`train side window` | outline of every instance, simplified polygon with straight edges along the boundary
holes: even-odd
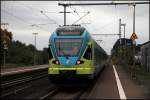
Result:
[[[92,49],[89,45],[83,57],[86,59],[91,60],[92,58]]]
[[[47,49],[48,53],[48,58],[51,59],[53,58],[52,52],[51,52],[50,48]]]

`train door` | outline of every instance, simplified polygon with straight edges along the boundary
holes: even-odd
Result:
[[[93,48],[92,44],[88,44],[88,46],[84,54],[83,58],[87,59],[88,60],[92,60],[93,59],[93,55],[92,57],[93,53],[92,50],[93,52]],[[92,66],[92,63],[91,64]]]

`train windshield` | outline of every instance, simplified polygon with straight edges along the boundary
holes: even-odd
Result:
[[[69,31],[70,30],[65,31],[61,31],[56,33],[60,36],[78,36],[82,34],[83,32],[78,31],[74,30]]]
[[[80,50],[82,42],[82,39],[78,39],[80,38],[76,39],[57,39],[55,40],[56,46],[56,48],[58,56],[67,56],[65,57],[72,56],[77,56]]]

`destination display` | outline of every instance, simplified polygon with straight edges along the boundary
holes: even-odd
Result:
[[[68,31],[59,31],[57,34],[60,36],[68,36],[66,35],[71,36],[78,36],[82,34],[82,32],[80,31],[75,30],[72,30]]]

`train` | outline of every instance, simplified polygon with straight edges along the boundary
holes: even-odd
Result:
[[[48,69],[48,75],[50,80],[54,80],[62,78],[78,78],[83,77],[89,79],[94,79],[98,74],[104,67],[106,63],[107,57],[108,57],[107,54],[101,46],[95,41],[87,30],[86,28],[85,28],[80,25],[64,25],[66,26],[61,26],[57,28],[56,29],[51,35],[49,39],[48,54],[49,54],[48,61],[49,68]]]

